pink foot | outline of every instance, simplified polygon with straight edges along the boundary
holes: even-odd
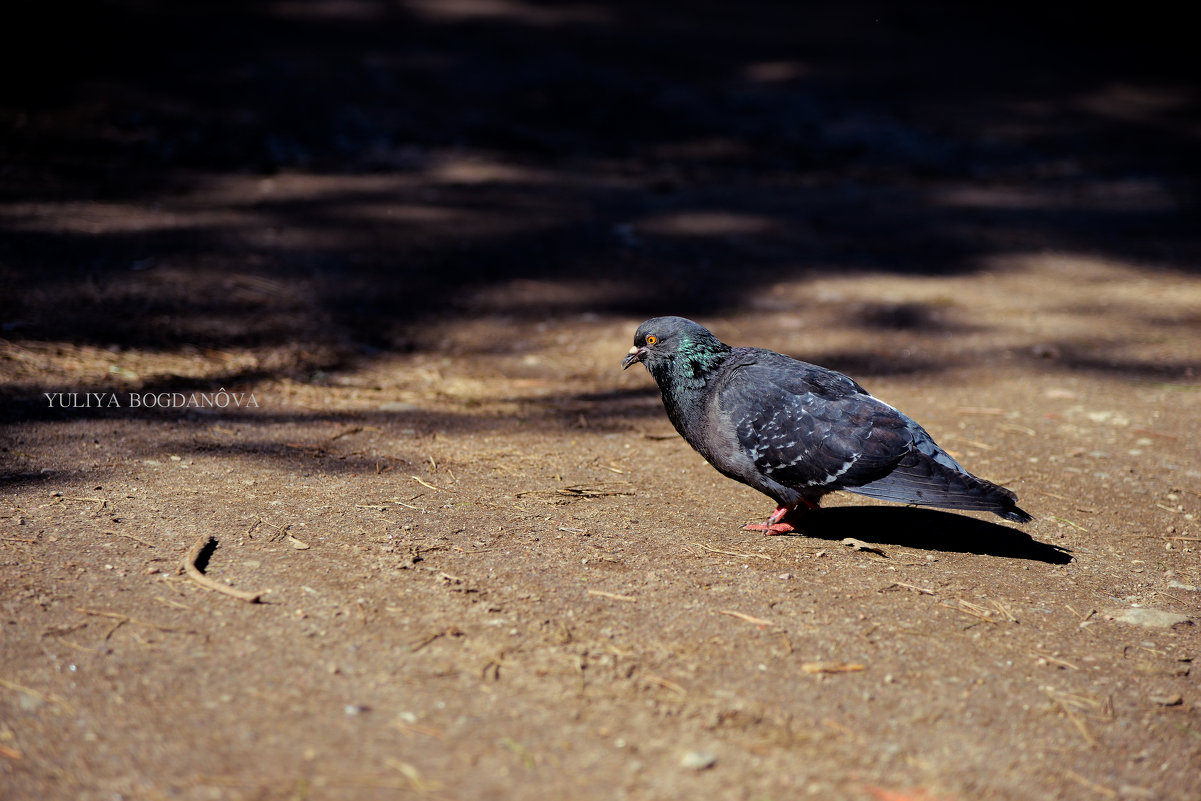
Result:
[[[780,522],[775,524],[761,523],[755,523],[744,526],[742,530],[763,532],[768,536],[790,533],[797,530],[789,523]]]
[[[785,522],[785,518],[791,517],[794,521],[808,511],[818,508],[817,504],[803,499],[800,503],[790,506],[778,506],[765,523],[755,523],[744,526],[742,530],[753,531],[760,531],[769,536],[788,533],[798,531],[792,523]]]

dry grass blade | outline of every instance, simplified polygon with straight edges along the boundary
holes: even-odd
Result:
[[[587,590],[588,595],[606,598],[619,601],[629,602],[633,602],[637,600],[637,597],[625,595],[599,590]]]
[[[1108,798],[1118,798],[1118,793],[1110,788],[1106,787],[1095,782],[1070,769],[1066,769],[1064,775],[1072,780],[1093,791]]]
[[[1089,746],[1097,748],[1100,744],[1076,709],[1082,707],[1089,707],[1096,708],[1100,706],[1098,703],[1086,698],[1058,692],[1049,688],[1043,688],[1049,697],[1059,708],[1078,731]]]
[[[0,678],[0,686],[26,695],[46,703],[51,703],[58,706],[64,712],[70,715],[76,715],[76,709],[64,698],[52,692],[41,692],[17,683]]]
[[[442,489],[415,475],[412,475],[409,477],[416,481],[423,486],[436,491],[442,491]]]
[[[1050,516],[1050,519],[1066,524],[1084,533],[1088,533],[1088,529],[1068,519],[1057,516]]]
[[[997,610],[1002,615],[1004,619],[1010,622],[1017,623],[1018,619],[1007,606],[997,599],[990,599],[990,602]]]
[[[962,599],[954,599],[954,602],[943,601],[939,602],[939,605],[964,613],[990,623],[996,623],[990,611],[980,606]]]
[[[849,663],[824,661],[802,663],[801,668],[803,672],[816,674],[819,673],[841,673],[862,671],[866,669],[865,665],[858,663]]]
[[[938,593],[934,590],[903,582],[894,582],[878,591],[882,593],[897,587],[907,589],[920,594],[934,596]]]
[[[613,482],[587,485],[582,484],[561,488],[554,490],[556,494],[581,497],[631,496],[635,494],[633,490],[628,488],[632,485],[628,482]],[[623,487],[617,490],[613,487]]]
[[[720,610],[719,614],[731,616],[762,627],[771,627],[776,625],[770,621],[739,612],[730,610]]]
[[[654,674],[646,673],[644,679],[656,685],[664,688],[683,696],[687,696],[687,691],[679,684]]]
[[[764,554],[746,553],[726,550],[713,547],[700,542],[693,542],[692,544],[705,550],[714,553],[742,558],[758,558],[768,561],[772,561],[771,557]]]
[[[192,580],[203,588],[229,596],[250,603],[260,603],[262,594],[237,590],[214,580],[205,575],[196,564],[202,552],[210,542],[216,542],[215,538],[203,534],[186,554],[183,565],[186,575]]]
[[[175,633],[183,632],[186,630],[176,627],[164,626],[151,622],[125,615],[120,613],[97,610],[81,607],[77,607],[75,611],[82,614],[93,616],[106,617],[119,621],[120,624],[128,623],[132,623],[161,631]]]

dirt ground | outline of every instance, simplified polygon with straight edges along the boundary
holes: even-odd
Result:
[[[1201,276],[1199,83],[1183,25],[1028,7],[841,5],[430,0],[169,4],[47,4],[5,51],[0,132],[0,799],[848,799],[855,801],[1201,798]],[[759,344],[844,371],[919,421],[971,470],[1015,489],[1032,525],[833,496],[797,537],[741,532],[770,513],[772,501],[720,476],[672,432],[647,372],[618,368],[638,322],[657,313],[692,316],[732,344]],[[191,554],[207,577],[260,603],[206,588],[183,570]]]

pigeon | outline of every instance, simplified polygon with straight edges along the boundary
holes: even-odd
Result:
[[[653,317],[639,326],[622,368],[642,362],[658,385],[667,415],[680,435],[717,470],[770,496],[778,505],[766,522],[744,527],[770,535],[792,532],[803,513],[817,508],[823,496],[839,489],[882,500],[949,509],[988,511],[1010,521],[1026,523],[1033,517],[1017,506],[1017,497],[1011,490],[971,474],[937,444],[922,426],[884,401],[877,399],[847,375],[761,348],[728,346],[699,324],[683,317]]]

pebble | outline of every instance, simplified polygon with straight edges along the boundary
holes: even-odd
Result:
[[[1144,607],[1137,607],[1132,609],[1111,611],[1106,613],[1117,621],[1146,627],[1161,628],[1168,628],[1178,624],[1188,623],[1192,622],[1188,616],[1157,609]]]
[[[712,767],[716,764],[717,756],[709,752],[698,750],[694,750],[685,754],[680,763],[682,767],[697,771],[701,771]]]

